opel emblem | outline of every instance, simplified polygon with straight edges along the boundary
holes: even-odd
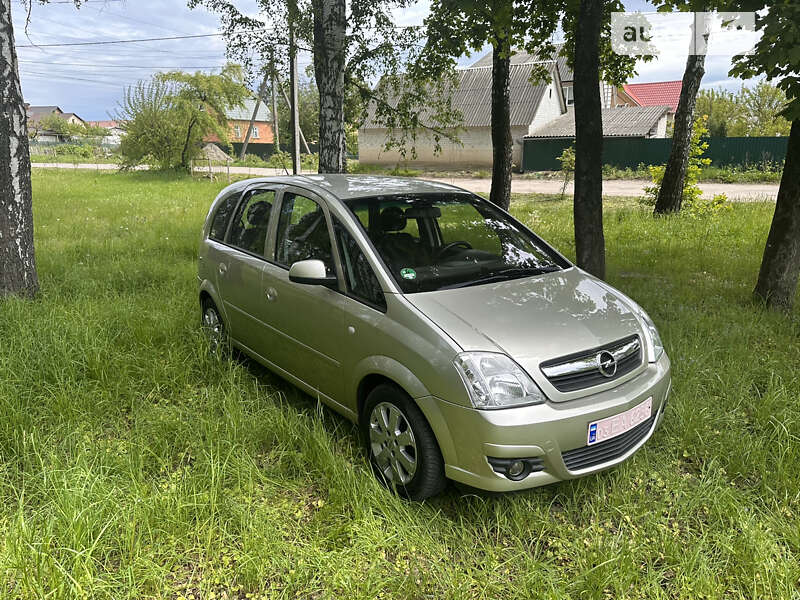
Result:
[[[616,373],[617,369],[617,360],[609,351],[603,351],[598,354],[597,358],[599,371],[604,377],[609,378],[613,377]]]

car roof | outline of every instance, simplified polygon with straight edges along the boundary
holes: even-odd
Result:
[[[284,184],[295,185],[322,194],[327,193],[343,201],[359,198],[390,195],[430,193],[469,193],[461,188],[444,183],[411,178],[369,175],[321,174],[282,176],[258,178],[245,180],[232,184],[222,194],[242,188],[260,184]]]

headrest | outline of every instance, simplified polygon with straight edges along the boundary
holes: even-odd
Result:
[[[252,226],[257,226],[266,225],[268,215],[271,209],[271,205],[264,201],[259,201],[252,204],[247,211],[247,221]]]
[[[392,232],[401,231],[406,228],[407,219],[401,207],[397,206],[392,206],[384,209],[380,214],[380,228],[382,232]]]

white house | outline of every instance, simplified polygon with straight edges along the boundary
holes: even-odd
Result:
[[[371,111],[359,131],[359,162],[366,164],[403,164],[449,168],[480,167],[492,167],[491,112],[492,67],[479,65],[458,71],[459,81],[452,94],[452,106],[463,114],[462,130],[458,132],[459,144],[442,139],[440,154],[434,154],[434,143],[430,134],[424,130],[419,131],[415,145],[416,157],[412,159],[409,151],[405,160],[396,150],[386,151],[385,147],[389,131],[374,119]],[[513,147],[513,162],[519,166],[522,156],[522,139],[531,132],[567,112],[557,65],[554,61],[547,61],[549,65],[550,82],[533,85],[530,81],[532,62],[515,62],[511,65],[509,85]]]

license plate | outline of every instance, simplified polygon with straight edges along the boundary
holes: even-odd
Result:
[[[630,409],[624,412],[590,423],[588,429],[588,445],[593,445],[616,437],[630,430],[650,418],[652,411],[652,397],[648,397],[645,401]]]

